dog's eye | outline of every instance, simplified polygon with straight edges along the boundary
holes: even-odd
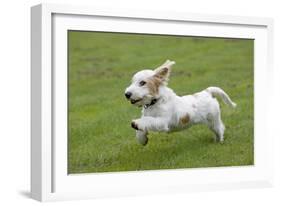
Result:
[[[139,84],[141,86],[143,86],[147,83],[144,81],[140,81]]]

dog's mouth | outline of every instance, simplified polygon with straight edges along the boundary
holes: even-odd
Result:
[[[134,104],[142,100],[143,99],[136,99],[138,100],[132,99],[130,100],[131,104]]]

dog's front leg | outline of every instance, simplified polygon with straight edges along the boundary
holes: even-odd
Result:
[[[138,119],[132,121],[131,125],[134,129],[146,132],[149,131],[161,131],[168,132],[169,130],[168,124],[168,120],[167,118],[159,117],[153,117],[143,116],[142,118]]]
[[[143,145],[146,145],[148,142],[148,138],[147,136],[148,132],[139,130],[136,130],[136,138],[139,143]]]

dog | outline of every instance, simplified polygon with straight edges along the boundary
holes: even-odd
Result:
[[[142,116],[138,119],[132,120],[131,125],[136,131],[136,138],[140,144],[145,145],[148,143],[148,132],[150,131],[167,132],[189,128],[191,126],[197,124],[206,124],[215,135],[215,141],[222,142],[224,141],[224,133],[225,127],[222,121],[219,102],[215,97],[220,97],[225,103],[234,108],[236,107],[236,103],[232,102],[229,96],[220,87],[210,87],[200,92],[191,95],[181,96],[176,95],[173,90],[167,87],[168,82],[172,67],[176,63],[173,61],[167,60],[164,64],[153,70],[146,69],[138,72],[133,76],[131,84],[125,91],[125,96],[132,104],[142,108]]]

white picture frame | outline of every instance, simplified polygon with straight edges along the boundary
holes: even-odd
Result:
[[[32,110],[31,119],[31,197],[40,201],[46,201],[76,199],[158,193],[186,192],[191,191],[207,191],[217,189],[230,189],[260,187],[268,187],[273,185],[273,137],[266,120],[271,116],[266,112],[270,105],[270,92],[272,86],[271,82],[273,75],[272,56],[273,22],[270,18],[242,17],[166,12],[137,11],[105,8],[93,8],[89,7],[49,4],[41,4],[31,8],[31,47],[32,51],[31,70],[31,106]],[[67,143],[66,134],[67,70],[67,33],[68,29],[75,30],[102,31],[136,33],[168,34],[219,37],[244,38],[255,38],[255,148],[255,166],[191,169],[163,170],[139,172],[104,173],[81,175],[67,175]]]

